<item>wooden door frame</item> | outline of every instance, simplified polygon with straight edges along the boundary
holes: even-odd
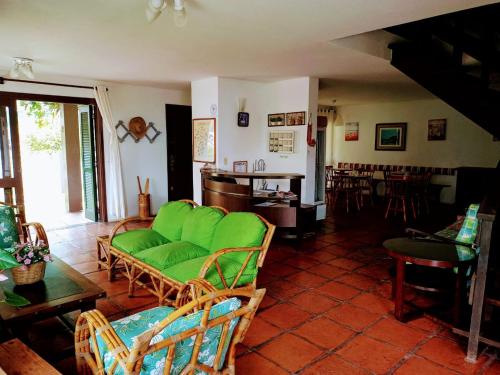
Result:
[[[105,171],[105,159],[103,133],[103,120],[95,99],[91,98],[74,97],[66,96],[38,94],[0,91],[0,99],[11,100],[15,102],[19,100],[51,102],[66,104],[71,104],[92,105],[95,111],[95,138],[96,165],[97,169],[96,172],[98,192],[98,201],[99,221],[108,222],[107,205]],[[15,172],[22,175],[21,160]],[[19,132],[16,130],[17,144],[20,148],[19,139]],[[16,126],[18,126],[17,119],[17,110],[15,119]],[[23,199],[23,191],[21,186],[20,192]]]

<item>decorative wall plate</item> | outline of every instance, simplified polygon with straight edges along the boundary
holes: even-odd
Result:
[[[134,135],[136,139],[141,139],[145,136],[148,129],[145,120],[141,117],[133,117],[129,122],[128,128],[130,132],[130,133]]]

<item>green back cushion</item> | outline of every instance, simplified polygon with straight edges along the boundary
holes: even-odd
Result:
[[[218,209],[204,206],[200,206],[195,208],[186,217],[182,230],[181,240],[190,242],[206,249],[210,249],[215,229],[220,220],[224,217],[224,213]]]
[[[462,226],[456,238],[457,241],[462,242],[468,244],[472,244],[476,238],[478,226],[478,222],[477,215],[479,208],[479,204],[471,204],[468,209]]]
[[[113,239],[112,244],[116,248],[132,255],[139,251],[153,247],[159,246],[165,244],[170,241],[157,232],[153,230],[149,229],[136,229],[121,233],[117,234]]]
[[[189,215],[193,208],[189,203],[177,201],[169,202],[161,206],[153,223],[152,229],[171,241],[179,241],[181,237],[183,225],[188,215]]]
[[[173,308],[161,306],[138,313],[110,323],[112,327],[127,347],[131,349],[137,336],[143,333],[175,311]],[[204,311],[199,311],[177,319],[152,339],[152,343],[157,343],[166,339],[180,334],[199,325]],[[206,331],[197,361],[208,366],[212,366],[221,340],[222,325],[218,325]],[[180,374],[189,363],[194,347],[195,335],[176,343],[175,353],[170,374]],[[145,356],[141,370],[141,374],[163,374],[167,349],[163,349]],[[236,311],[241,305],[241,301],[236,298],[230,298],[213,306],[209,315],[209,321]],[[104,361],[105,370],[110,372],[114,357],[98,333],[97,340],[99,351]],[[222,346],[223,350],[219,366],[220,369],[224,362],[230,341],[240,317],[230,320],[228,334]],[[114,374],[124,374],[122,367],[118,366]]]
[[[244,212],[232,212],[225,216],[218,224],[214,234],[212,245],[210,249],[212,253],[225,248],[252,247],[261,246],[267,230],[266,224],[254,213]],[[235,261],[243,262],[248,254],[245,252],[237,252],[228,255]],[[252,260],[252,266],[255,266],[255,262],[258,257],[257,253]]]
[[[210,253],[206,249],[186,241],[178,241],[143,250],[133,255],[138,259],[160,270],[191,259],[208,255]]]
[[[19,242],[19,236],[18,229],[16,224],[15,215],[13,208],[9,206],[3,206],[3,204],[0,208],[0,249],[6,249],[11,248],[15,246],[15,244]]]
[[[198,277],[201,269],[208,257],[207,256],[189,260],[165,269],[161,271],[166,276],[182,283],[185,283],[190,280]],[[226,254],[218,258],[219,263],[223,272],[224,277],[228,285],[230,287],[241,269],[241,263],[233,260]],[[224,286],[217,271],[215,264],[212,264],[204,278],[208,281],[215,287],[223,290]],[[235,286],[242,286],[253,282],[257,275],[257,269],[248,265]]]

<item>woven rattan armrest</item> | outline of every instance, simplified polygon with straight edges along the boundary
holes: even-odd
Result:
[[[112,229],[109,236],[109,243],[111,244],[113,239],[116,234],[120,229],[128,224],[138,222],[148,222],[152,223],[155,218],[153,217],[142,217],[137,216],[133,217],[130,217],[122,220],[115,225]]]
[[[209,256],[201,268],[198,277],[204,279],[208,271],[213,264],[215,264],[218,273],[223,283],[225,288],[233,288],[237,283],[247,266],[250,260],[254,253],[263,251],[263,247],[243,247],[241,248],[228,248],[219,250],[213,254]],[[248,252],[248,254],[232,284],[233,285],[228,285],[225,279],[220,265],[217,259],[222,256],[229,253],[233,253],[235,252]]]
[[[108,349],[108,352],[114,353],[114,363],[110,366],[114,368],[121,362],[123,368],[129,357],[129,350],[122,340],[118,335],[104,315],[98,310],[91,310],[82,313],[78,318],[75,329],[75,350],[78,369],[83,369],[85,360],[87,365],[91,367],[93,373],[100,373],[104,374],[104,365],[101,354],[97,345],[97,336],[99,335]]]

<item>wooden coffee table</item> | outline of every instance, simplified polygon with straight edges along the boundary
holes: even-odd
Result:
[[[10,279],[0,284],[3,289],[21,295],[30,301],[31,305],[19,308],[8,305],[0,302],[0,323],[8,334],[12,335],[18,326],[25,326],[29,323],[57,316],[77,310],[84,311],[96,308],[96,299],[106,297],[106,292],[101,288],[83,275],[53,255],[54,261],[47,264],[46,272],[44,280],[34,284],[23,286],[15,286],[9,271],[4,272]]]

